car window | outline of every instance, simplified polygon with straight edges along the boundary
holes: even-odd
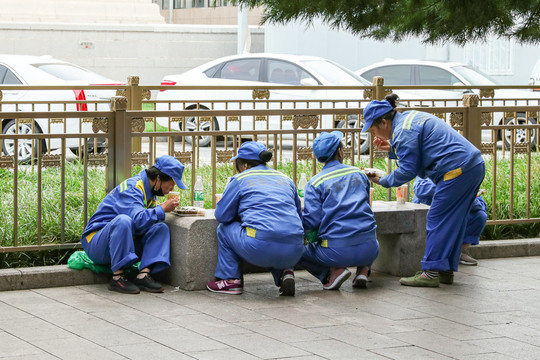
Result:
[[[18,85],[22,84],[22,83],[13,72],[6,67],[2,65],[0,65],[0,82],[1,84],[10,85]]]
[[[355,86],[370,85],[370,83],[365,83],[364,80],[346,68],[336,63],[326,60],[303,60],[302,63],[311,71],[320,76],[319,83],[321,83],[321,77],[325,79],[329,85],[344,86],[350,85]]]
[[[33,66],[53,76],[65,81],[86,81],[92,83],[98,84],[103,83],[109,83],[110,80],[100,75],[90,71],[71,64],[55,63],[50,64],[33,64]]]
[[[437,67],[431,66],[418,66],[419,78],[419,85],[431,85],[452,86],[453,84],[462,82],[458,78],[453,75],[448,71]]]
[[[412,80],[411,82],[413,66],[409,65],[392,65],[390,66],[384,66],[373,69],[365,72],[361,74],[362,77],[372,82],[374,76],[383,76],[385,85],[413,85]]]
[[[236,80],[255,81],[259,81],[259,73],[261,65],[261,59],[253,59],[242,59],[230,61],[225,64],[214,76],[214,78],[232,79]]]
[[[312,76],[300,67],[296,65],[289,62],[269,59],[267,65],[267,75],[268,82],[272,83],[283,84],[296,85],[300,85],[300,80],[304,78],[312,78]]]

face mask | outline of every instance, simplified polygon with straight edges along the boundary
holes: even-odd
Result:
[[[152,194],[155,196],[164,196],[163,190],[160,187],[158,191],[156,188],[156,185],[154,185],[154,187],[152,189]],[[157,180],[160,180],[158,175]]]

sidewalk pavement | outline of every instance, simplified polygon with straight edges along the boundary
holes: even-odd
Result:
[[[0,359],[220,359],[417,359],[540,359],[540,257],[516,257],[481,260],[478,267],[461,267],[454,285],[441,285],[439,289],[403,287],[398,283],[398,278],[380,273],[373,273],[368,289],[352,289],[350,279],[337,291],[323,291],[321,285],[305,271],[297,272],[297,296],[293,298],[279,298],[269,273],[246,275],[244,294],[239,296],[216,294],[205,291],[187,292],[170,287],[162,294],[125,295],[109,291],[104,284],[0,292]]]

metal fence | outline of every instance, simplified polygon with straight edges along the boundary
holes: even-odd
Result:
[[[1,210],[0,252],[76,247],[84,226],[106,192],[142,168],[152,165],[157,157],[166,154],[174,156],[186,165],[185,183],[191,185],[184,198],[184,205],[191,204],[196,175],[203,174],[207,181],[210,198],[209,206],[215,207],[215,195],[223,190],[227,177],[235,173],[229,161],[243,140],[262,141],[274,154],[271,164],[276,169],[287,169],[296,183],[300,171],[315,174],[320,170],[311,148],[313,139],[322,131],[338,128],[346,134],[345,154],[348,164],[363,167],[384,166],[391,172],[394,163],[385,159],[386,154],[373,148],[370,137],[361,133],[362,109],[370,99],[380,99],[393,90],[384,86],[382,78],[375,78],[373,87],[323,87],[270,86],[264,89],[251,87],[186,87],[138,86],[138,77],[131,77],[125,86],[109,86],[77,87],[82,90],[114,90],[117,95],[110,102],[103,100],[41,101],[29,102],[6,101],[1,94],[16,87],[0,86],[0,110],[3,132],[0,136],[3,146],[3,154],[0,158],[0,184],[3,194]],[[540,189],[533,179],[540,169],[538,143],[540,103],[534,99],[498,99],[493,96],[493,88],[478,89],[481,96],[469,94],[449,100],[419,98],[401,99],[401,110],[418,107],[443,119],[481,150],[490,170],[484,183],[491,201],[491,216],[487,224],[512,224],[540,222],[540,217],[531,206],[540,202]],[[293,92],[312,89],[318,97],[322,91],[340,93],[332,96],[299,99]],[[174,95],[189,92],[202,95],[165,100],[151,95],[162,90]],[[18,91],[50,91],[71,89],[71,87],[17,87]],[[223,91],[225,95],[219,98],[208,98],[211,90]],[[508,199],[505,211],[501,212],[501,198]],[[285,92],[291,97],[275,96],[279,91]],[[232,96],[236,92],[243,91],[242,98]],[[404,87],[393,87],[398,94]]]

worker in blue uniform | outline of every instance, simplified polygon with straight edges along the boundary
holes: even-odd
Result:
[[[468,250],[471,245],[479,245],[480,236],[484,229],[487,219],[487,206],[481,194],[482,190],[480,190],[475,199],[473,205],[467,218],[467,223],[459,260],[460,264],[465,265],[476,266],[479,262],[468,254]],[[435,194],[436,186],[430,179],[423,179],[418,176],[415,180],[413,188],[414,194],[412,202],[431,205],[434,194]]]
[[[339,131],[329,132],[323,132],[313,141],[313,151],[318,161],[325,163],[321,172],[310,179],[305,188],[303,219],[304,230],[309,233],[316,230],[317,234],[311,243],[305,245],[304,252],[299,264],[320,280],[325,290],[337,290],[352,274],[346,267],[355,265],[357,269],[353,282],[353,287],[366,289],[370,267],[380,251],[376,235],[376,225],[373,213],[369,204],[370,184],[367,176],[355,167],[343,164],[344,154],[341,141],[343,134]],[[306,237],[312,239],[312,235]]]
[[[82,246],[91,260],[98,264],[110,264],[113,275],[108,287],[112,291],[135,294],[141,291],[156,292],[164,292],[163,287],[151,277],[149,273],[157,273],[170,267],[170,234],[167,225],[163,223],[166,213],[175,209],[179,203],[178,199],[170,199],[158,205],[156,197],[165,195],[172,191],[175,185],[182,189],[187,189],[181,180],[184,167],[175,157],[163,156],[158,158],[154,166],[124,181],[110,192],[106,196],[88,222],[81,239]],[[134,279],[127,279],[124,274],[124,269],[140,260],[140,272]]]
[[[215,273],[216,280],[208,282],[207,289],[213,292],[229,294],[241,294],[243,290],[243,278],[240,264],[245,261],[260,267],[270,268],[281,296],[295,296],[295,281],[293,268],[303,253],[303,231],[301,217],[301,205],[295,185],[287,176],[266,166],[272,155],[263,144],[252,141],[243,143],[238,151],[238,155],[232,158],[238,173],[232,177],[216,207],[215,216],[220,223],[217,230],[218,242],[218,261]]]
[[[381,150],[388,151],[389,158],[397,160],[398,167],[391,173],[381,178],[377,176],[369,177],[373,182],[388,188],[399,186],[412,180],[417,176],[431,179],[436,185],[433,201],[427,216],[427,231],[426,248],[422,264],[422,270],[413,276],[399,279],[403,286],[438,287],[440,283],[452,284],[454,280],[453,272],[457,271],[460,254],[467,223],[467,218],[485,174],[485,166],[479,150],[441,119],[431,114],[414,110],[399,113],[394,109],[396,104],[386,99],[381,101],[373,100],[364,109],[365,124],[362,131],[370,131],[374,138],[373,143]]]

